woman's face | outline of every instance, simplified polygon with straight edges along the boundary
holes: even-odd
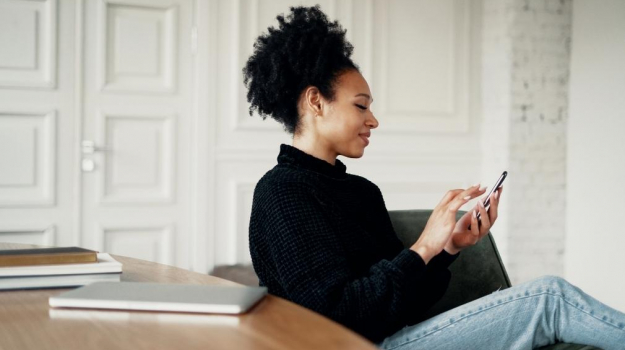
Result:
[[[375,128],[379,125],[370,108],[373,99],[368,84],[362,75],[357,70],[351,70],[339,76],[336,86],[335,100],[331,102],[326,101],[322,104],[323,116],[322,121],[318,123],[318,132],[324,143],[330,152],[352,158],[360,158],[369,142],[370,130]]]

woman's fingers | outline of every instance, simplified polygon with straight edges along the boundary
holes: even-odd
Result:
[[[485,188],[480,188],[478,184],[463,191],[457,193],[453,199],[449,202],[448,206],[448,210],[454,212],[458,211],[460,207],[467,203],[470,200],[482,194],[485,190]]]
[[[439,215],[448,215],[444,213],[449,213],[455,215],[458,210],[471,199],[477,197],[481,195],[486,191],[486,187],[481,188],[479,183],[469,188],[464,190],[460,189],[456,189],[448,191],[440,202],[435,209]]]
[[[455,189],[453,190],[449,190],[444,196],[441,201],[440,201],[438,206],[441,207],[446,205],[455,198],[457,194],[463,192],[463,190],[461,189]]]
[[[480,215],[481,224],[480,233],[488,232],[491,226],[490,219],[481,199],[480,199],[477,206],[479,211]]]
[[[490,200],[490,206],[489,213],[491,225],[492,226],[496,220],[498,216],[498,207],[499,201],[501,194],[501,187],[492,193]]]
[[[479,227],[479,225],[477,219],[477,213],[474,209],[472,212],[471,218],[471,222],[470,229],[472,234],[476,236],[480,236]]]

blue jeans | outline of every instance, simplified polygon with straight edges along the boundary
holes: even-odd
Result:
[[[376,345],[381,348],[389,350],[428,349],[531,349],[559,342],[575,343],[594,346],[607,350],[616,349],[625,350],[625,314],[603,304],[560,277],[545,276],[504,290],[498,291],[438,315],[415,325],[405,327]]]

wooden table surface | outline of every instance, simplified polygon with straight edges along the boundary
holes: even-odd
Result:
[[[374,344],[343,326],[296,304],[269,294],[248,312],[239,316],[157,312],[49,308],[48,298],[70,289],[59,289],[0,291],[0,349],[82,349],[237,349],[375,349]],[[132,258],[113,255],[123,266],[122,281],[194,284],[239,285],[223,279],[174,267]],[[0,249],[28,248],[33,246],[20,244],[0,243]]]

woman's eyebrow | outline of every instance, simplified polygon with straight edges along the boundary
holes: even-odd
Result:
[[[373,100],[370,95],[369,95],[365,93],[360,93],[356,95],[354,95],[356,96],[354,97],[363,96],[371,100],[372,103],[373,101]]]

